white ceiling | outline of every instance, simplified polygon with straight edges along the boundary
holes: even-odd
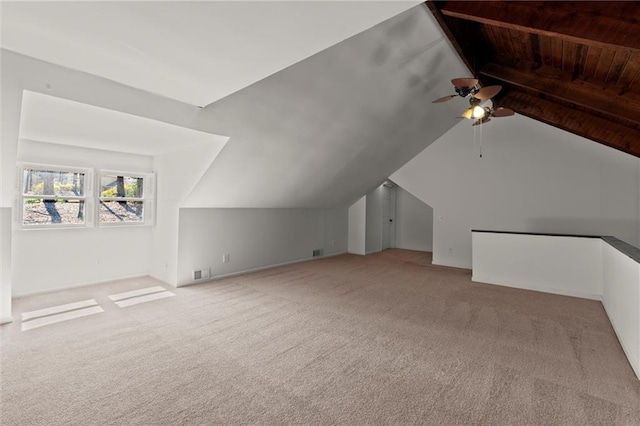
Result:
[[[88,148],[152,156],[193,146],[197,144],[217,143],[227,138],[211,134],[125,113],[102,108],[34,92],[24,90],[20,124],[20,138],[25,139]]]
[[[380,184],[394,172],[458,122],[457,116],[469,105],[461,98],[435,105],[430,101],[452,92],[451,78],[467,76],[469,72],[450,45],[427,7],[421,4],[376,26],[237,92],[201,110],[197,120],[208,125],[212,131],[230,136],[230,140],[186,201],[185,207],[240,207],[255,208],[288,207],[297,208],[328,207],[348,205]]]
[[[421,1],[390,1],[236,2],[155,2],[81,2],[52,1],[40,2],[19,2],[1,1],[1,46],[6,49],[63,66],[97,75],[140,89],[198,106],[205,106],[402,12]]]

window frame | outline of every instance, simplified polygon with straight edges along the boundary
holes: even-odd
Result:
[[[15,220],[19,228],[23,230],[64,229],[69,229],[88,228],[93,227],[94,222],[93,183],[93,169],[84,167],[56,165],[26,162],[19,162],[17,166],[16,189],[17,194],[15,210]],[[80,173],[84,175],[83,180],[84,195],[79,196],[73,195],[53,195],[46,199],[65,200],[73,200],[84,201],[83,207],[84,211],[83,215],[84,223],[57,223],[25,224],[24,219],[24,211],[25,201],[31,199],[37,199],[44,200],[47,194],[35,195],[25,194],[25,170],[34,170],[50,172],[73,173]]]
[[[155,212],[154,208],[155,192],[155,174],[152,172],[138,172],[118,170],[102,169],[98,170],[96,182],[96,205],[95,222],[98,227],[126,227],[153,226],[155,223]],[[101,222],[100,215],[101,205],[104,201],[108,201],[142,202],[142,206],[143,212],[142,217],[142,221],[134,222]],[[119,176],[143,179],[143,191],[141,197],[102,197],[102,180],[103,176]]]

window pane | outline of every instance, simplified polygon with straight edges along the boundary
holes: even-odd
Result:
[[[122,223],[143,222],[144,218],[143,211],[143,201],[100,201],[100,223]]]
[[[101,181],[100,196],[104,198],[110,198],[114,197],[123,198],[142,198],[143,194],[143,178],[137,177],[127,176],[101,175]]]
[[[85,212],[84,205],[84,201],[78,200],[59,200],[25,199],[23,202],[23,225],[30,225],[61,224],[84,224],[84,216]]]
[[[55,197],[78,196],[85,196],[85,191],[84,186],[85,180],[85,173],[62,171],[64,172],[57,171],[43,170],[28,168],[23,169],[23,193],[26,195],[46,195]]]

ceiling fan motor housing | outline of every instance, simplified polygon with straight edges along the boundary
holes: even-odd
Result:
[[[455,90],[458,95],[462,97],[466,97],[470,94],[475,93],[475,87],[455,87]]]

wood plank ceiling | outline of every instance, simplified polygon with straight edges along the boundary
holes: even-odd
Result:
[[[640,158],[640,1],[427,1],[428,6],[471,71],[484,86],[498,84],[503,86],[503,90],[494,100],[497,105],[510,108],[518,113],[636,156]]]

